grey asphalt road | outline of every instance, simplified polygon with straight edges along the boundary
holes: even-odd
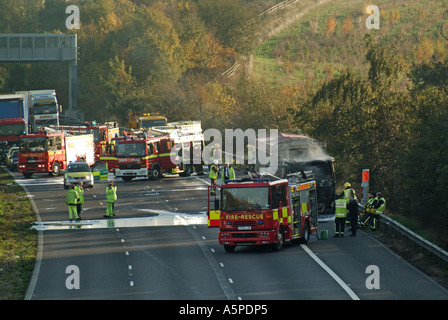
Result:
[[[25,180],[17,176],[18,181],[26,187],[36,204],[43,222],[48,223],[42,232],[42,257],[35,280],[29,291],[31,299],[83,299],[220,300],[234,299],[251,300],[346,300],[355,299],[368,300],[382,299],[419,300],[448,299],[448,291],[388,250],[367,233],[359,232],[356,238],[332,239],[333,222],[320,223],[320,228],[329,230],[329,240],[319,240],[314,235],[306,246],[288,245],[280,252],[258,247],[238,247],[234,253],[226,253],[217,241],[217,229],[208,229],[205,223],[207,178],[193,176],[185,178],[169,176],[157,181],[141,179],[126,183],[117,179],[118,195],[116,219],[109,220],[101,218],[105,212],[105,184],[98,184],[92,189],[87,189],[82,224],[71,224],[67,223],[68,213],[64,201],[65,193],[59,177],[38,176]],[[366,268],[373,265],[379,268],[379,289],[367,289],[366,284]],[[66,272],[67,266],[76,266],[79,271],[79,289],[68,289],[66,285],[75,273]]]

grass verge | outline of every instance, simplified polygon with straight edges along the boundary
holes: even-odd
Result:
[[[26,291],[35,262],[37,250],[37,231],[29,229],[31,225],[35,220],[35,215],[30,202],[23,188],[15,182],[8,172],[0,167],[0,300],[20,300],[24,298]]]

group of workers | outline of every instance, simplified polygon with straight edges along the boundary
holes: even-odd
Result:
[[[84,183],[80,182],[76,185],[71,185],[66,195],[66,204],[68,205],[69,217],[70,220],[81,220],[82,206],[84,202],[84,193],[83,184]],[[106,189],[107,208],[105,217],[111,217],[115,216],[115,202],[117,198],[117,187],[113,185],[113,181],[109,181],[109,185]]]
[[[371,232],[377,229],[380,216],[384,211],[386,207],[386,201],[380,192],[376,192],[376,197],[371,193],[369,193],[369,198],[365,207],[365,217],[362,221],[358,221],[359,213],[359,208],[354,189],[352,189],[350,183],[346,182],[344,185],[344,190],[335,201],[335,233],[334,237],[344,237],[345,225],[348,224],[350,225],[351,236],[356,236],[356,230],[359,228],[370,227]]]
[[[221,170],[221,174],[220,176],[223,183],[226,183],[226,181],[235,180],[236,176],[235,175],[235,171],[233,167],[231,167],[229,163],[226,163],[224,167],[220,169],[218,164],[219,164],[218,160],[215,159],[210,167],[209,178],[210,178],[211,186],[211,194],[214,195],[217,184],[217,180]]]
[[[81,182],[77,185],[71,185],[66,195],[66,204],[68,205],[69,219],[72,220],[81,220],[82,206],[84,202],[84,194],[83,183]],[[211,179],[212,190],[212,194],[214,194],[219,174],[223,183],[230,180],[235,180],[235,170],[227,163],[221,170],[218,165],[218,160],[214,160],[214,161],[210,168],[209,178]],[[106,189],[107,209],[105,217],[111,217],[115,216],[115,202],[117,198],[117,188],[110,180],[109,185]]]

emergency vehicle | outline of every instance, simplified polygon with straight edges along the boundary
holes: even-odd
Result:
[[[129,129],[135,129],[150,128],[156,126],[167,126],[167,119],[164,115],[159,115],[159,113],[152,113],[142,112],[130,111],[128,116],[129,118]]]
[[[22,173],[24,177],[29,178],[35,173],[49,173],[55,176],[59,175],[61,171],[66,170],[68,164],[72,161],[84,160],[89,165],[94,165],[94,143],[92,134],[86,135],[71,136],[63,132],[49,133],[45,130],[37,134],[21,135],[19,138],[19,155],[18,172]]]
[[[115,175],[122,178],[125,181],[130,181],[135,177],[148,177],[152,179],[157,179],[161,178],[164,172],[177,173],[182,176],[188,176],[192,173],[194,160],[201,161],[201,156],[194,157],[194,150],[200,150],[203,144],[203,136],[200,122],[193,122],[179,122],[171,123],[167,126],[160,126],[145,130],[144,136],[136,136],[126,137],[116,144],[116,162]]]
[[[311,172],[289,174],[287,180],[272,176],[231,181],[217,188],[215,195],[209,186],[208,203],[208,227],[219,227],[219,244],[224,246],[225,251],[233,252],[236,246],[271,245],[275,251],[281,250],[285,243],[297,240],[304,243],[308,242],[310,235],[318,229],[318,217],[316,183]]]
[[[101,156],[106,156],[114,152],[114,145],[110,143],[114,137],[118,136],[119,132],[119,129],[117,125],[112,123],[109,123],[102,125],[93,122],[80,126],[63,126],[57,127],[67,133],[72,135],[91,134],[93,135],[94,142],[94,146],[95,162],[100,162]]]

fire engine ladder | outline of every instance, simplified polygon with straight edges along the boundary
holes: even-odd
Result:
[[[170,123],[166,126],[158,126],[150,128],[154,131],[169,135],[176,143],[186,142],[199,140],[203,140],[203,136],[202,129],[200,121],[180,121],[178,122],[174,122]]]

